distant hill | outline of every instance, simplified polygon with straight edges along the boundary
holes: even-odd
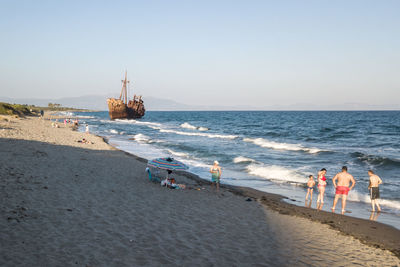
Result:
[[[107,95],[85,95],[87,96],[75,97],[70,97],[54,99],[54,98],[39,99],[31,98],[18,98],[0,97],[0,101],[9,103],[24,104],[39,106],[46,106],[50,103],[55,103],[60,104],[65,107],[72,107],[81,109],[100,110],[108,110],[106,101],[109,96]],[[201,107],[195,107],[188,105],[182,104],[172,100],[156,98],[152,97],[143,97],[145,104],[146,110],[182,110],[201,109]]]
[[[299,103],[292,105],[281,105],[259,106],[244,105],[228,106],[198,105],[189,105],[180,103],[173,100],[153,97],[143,97],[146,109],[150,111],[185,111],[192,110],[196,111],[203,110],[310,110],[310,106],[315,110],[400,110],[400,104],[394,105],[373,105],[362,103],[345,103],[338,105],[318,105],[314,103]],[[65,107],[71,107],[80,109],[101,110],[108,110],[106,99],[111,95],[85,95],[87,96],[59,98],[58,99],[50,98],[46,99],[24,98],[16,98],[0,97],[0,101],[10,103],[35,105],[38,106],[46,106],[50,103],[58,103]]]

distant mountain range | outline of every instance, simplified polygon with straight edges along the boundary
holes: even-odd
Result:
[[[392,105],[372,105],[361,103],[346,103],[338,105],[331,105],[319,106],[313,103],[300,103],[292,105],[281,105],[259,106],[244,105],[230,106],[197,105],[189,105],[180,103],[173,100],[153,97],[143,97],[146,109],[150,111],[186,111],[191,110],[195,111],[206,110],[310,110],[309,106],[313,106],[313,110],[400,110],[400,104]],[[85,95],[87,96],[73,97],[40,99],[30,98],[18,98],[0,97],[0,102],[14,103],[19,104],[27,104],[39,106],[46,106],[50,103],[58,103],[65,107],[69,107],[96,110],[108,110],[106,100],[110,95]]]

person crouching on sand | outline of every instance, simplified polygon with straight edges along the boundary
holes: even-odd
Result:
[[[331,208],[333,213],[334,211],[339,198],[342,197],[342,210],[341,214],[344,214],[345,212],[346,203],[347,197],[349,191],[352,190],[355,185],[356,182],[353,176],[347,172],[347,168],[348,167],[344,166],[342,168],[342,172],[336,174],[332,180],[333,184],[336,189],[335,197],[334,200],[332,208]],[[352,182],[352,184],[349,188],[350,182]],[[337,183],[336,185],[336,181],[337,179]]]
[[[375,204],[377,207],[379,213],[381,210],[378,200],[380,197],[379,189],[379,185],[383,183],[382,182],[381,178],[377,175],[371,170],[368,171],[369,178],[370,176],[369,184],[368,188],[370,192],[370,194],[372,209],[373,213],[375,210]]]
[[[219,165],[218,161],[214,161],[214,163],[212,167],[210,168],[210,172],[212,175],[211,179],[213,184],[217,185],[216,186],[217,192],[219,191],[219,185],[221,177],[222,171],[220,166]]]
[[[310,203],[312,200],[313,195],[313,191],[315,184],[316,184],[314,180],[313,175],[311,175],[310,174],[309,179],[307,183],[307,191],[306,197],[305,199],[307,203],[308,200],[309,195],[310,197]]]
[[[327,170],[324,168],[322,168],[318,173],[318,186],[319,194],[317,200],[317,209],[321,210],[323,206],[324,202],[324,195],[326,187],[327,184],[325,174],[326,176]]]

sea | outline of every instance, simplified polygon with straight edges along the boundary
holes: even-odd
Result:
[[[340,172],[342,166],[347,166],[349,172],[356,178],[356,187],[349,193],[346,215],[379,221],[400,229],[400,111],[148,111],[143,118],[135,120],[110,120],[107,111],[101,112],[68,113],[64,115],[80,117],[80,131],[84,131],[87,123],[91,132],[108,139],[110,144],[122,150],[147,159],[162,157],[172,157],[187,164],[191,172],[206,180],[210,180],[209,169],[215,159],[219,162],[223,172],[221,183],[254,188],[262,191],[279,194],[286,197],[285,201],[301,206],[305,206],[306,184],[309,175],[317,176],[317,172],[322,168],[326,168],[328,181],[325,204],[323,210],[330,211],[335,191],[331,180],[336,173]],[[369,176],[367,172],[369,168],[382,178],[383,183],[380,187],[382,213],[372,213],[368,191]],[[315,187],[313,201],[310,208],[315,208],[318,191]],[[341,211],[340,201],[336,210]]]

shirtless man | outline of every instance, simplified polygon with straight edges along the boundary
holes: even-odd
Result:
[[[348,193],[355,185],[355,180],[353,176],[347,172],[347,168],[348,167],[344,166],[342,168],[342,172],[336,174],[332,180],[333,184],[336,189],[336,191],[332,209],[332,212],[334,212],[337,203],[339,198],[342,197],[342,210],[341,214],[345,213],[346,202]],[[350,182],[351,180],[352,184],[349,188]],[[336,181],[337,179],[337,183],[336,185]]]
[[[370,191],[371,203],[373,213],[375,210],[375,204],[377,207],[379,213],[381,210],[379,203],[376,200],[380,198],[379,189],[379,184],[382,184],[382,181],[380,177],[375,174],[374,173],[371,169],[370,171],[369,169],[368,174],[370,177],[369,185],[368,188]]]

